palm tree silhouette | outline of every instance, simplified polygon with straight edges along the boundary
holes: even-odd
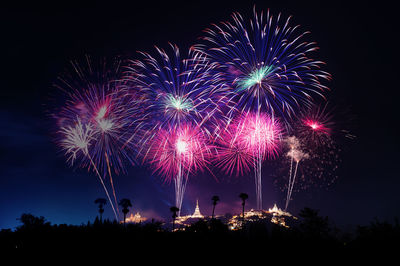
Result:
[[[248,198],[248,195],[245,193],[240,193],[239,197],[242,199],[242,218],[244,222],[244,214],[245,206],[245,202]]]
[[[219,197],[215,195],[215,197],[214,195],[211,199],[213,202],[212,218],[213,219],[214,219],[214,215],[215,209],[216,206],[218,201],[220,201],[220,198]]]
[[[107,202],[107,200],[103,198],[98,198],[93,202],[96,204],[98,204],[99,210],[98,209],[100,216],[99,214],[100,218],[100,223],[102,223],[102,214],[104,213],[104,209],[103,207]]]
[[[119,205],[123,208],[122,211],[124,215],[124,224],[125,226],[126,216],[126,215],[129,211],[129,207],[132,207],[132,205],[129,199],[121,199],[119,203]]]
[[[171,206],[173,207],[170,207],[170,211],[174,214],[172,215],[173,221],[173,226],[172,231],[174,231],[175,227],[175,221],[177,217],[177,213],[179,210],[179,208],[175,206]]]

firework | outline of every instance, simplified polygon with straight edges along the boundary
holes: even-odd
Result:
[[[254,158],[254,167],[256,191],[257,203],[257,209],[262,210],[262,180],[261,176],[262,164],[265,158],[267,157],[271,158],[276,155],[280,138],[281,129],[277,120],[272,118],[265,114],[255,113],[257,114],[247,114],[238,125],[237,135],[238,139],[248,151],[252,153]]]
[[[354,137],[345,130],[340,127],[348,122],[338,122],[346,119],[339,117],[337,111],[334,112],[328,102],[322,105],[315,105],[309,108],[305,108],[298,113],[297,119],[293,121],[289,135],[284,141],[284,147],[287,160],[282,160],[282,164],[278,169],[279,174],[275,182],[286,192],[286,208],[288,208],[289,203],[292,199],[293,192],[308,189],[312,187],[317,187],[319,188],[331,185],[337,178],[337,171],[340,160],[341,145],[338,142],[343,136],[345,139]]]
[[[290,158],[290,162],[289,179],[287,190],[287,195],[286,200],[285,211],[287,210],[289,203],[291,199],[294,185],[296,180],[297,172],[300,161],[304,160],[309,158],[309,154],[308,154],[301,150],[301,146],[300,142],[296,137],[292,136],[285,139],[285,143],[289,149],[289,152],[287,152],[286,156]],[[297,162],[296,163],[294,172],[293,170],[293,161]]]
[[[211,150],[208,139],[198,127],[192,127],[188,125],[181,125],[181,128],[171,128],[168,130],[161,129],[156,132],[151,144],[147,155],[147,159],[153,167],[155,171],[160,173],[167,181],[171,181],[172,178],[175,184],[176,200],[176,206],[180,209],[182,203],[183,197],[188,179],[190,173],[195,173],[196,171],[206,169],[211,157]]]
[[[110,71],[108,64],[94,64],[88,57],[86,63],[82,64],[72,62],[73,71],[60,78],[56,86],[64,91],[67,95],[67,101],[56,115],[58,126],[63,129],[61,133],[65,132],[65,128],[70,129],[77,121],[86,128],[90,128],[91,144],[86,149],[81,166],[87,166],[93,164],[95,171],[102,175],[103,179],[108,175],[110,183],[114,196],[115,206],[118,206],[117,199],[112,173],[113,172],[117,174],[124,171],[124,165],[126,162],[133,163],[133,150],[134,146],[132,140],[136,125],[140,122],[138,104],[135,100],[132,95],[121,89],[116,81],[118,70]],[[65,135],[61,134],[61,144]],[[76,156],[72,152],[70,156]],[[85,159],[91,163],[85,162]]]
[[[259,15],[254,8],[254,15],[248,24],[239,13],[232,13],[232,21],[215,24],[210,28],[205,30],[205,35],[202,39],[202,43],[195,45],[194,49],[204,53],[217,65],[225,82],[231,87],[227,97],[238,104],[234,107],[242,112],[257,111],[267,112],[276,116],[280,116],[285,122],[297,111],[299,106],[308,106],[312,103],[314,98],[323,97],[323,92],[329,89],[321,82],[330,79],[330,74],[322,70],[323,62],[311,58],[309,54],[318,49],[315,43],[307,41],[308,32],[301,31],[299,26],[292,26],[291,17],[283,19],[281,15],[274,16],[268,11],[265,17],[262,11]]]
[[[94,138],[93,137],[93,131],[90,125],[83,125],[78,117],[76,120],[76,124],[67,126],[61,128],[59,132],[63,136],[60,140],[60,145],[64,152],[67,157],[67,161],[73,165],[76,160],[86,156],[89,155],[88,148]]]
[[[281,134],[281,130],[280,125],[277,119],[273,119],[268,115],[264,113],[259,114],[257,113],[248,113],[241,117],[240,121],[236,124],[236,135],[238,139],[247,150],[252,153],[255,154],[262,159],[267,158],[265,157],[271,158],[275,157],[278,153],[279,142]]]
[[[338,168],[338,164],[340,160],[339,154],[341,149],[340,149],[337,141],[344,136],[347,138],[352,134],[344,134],[345,130],[341,130],[338,122],[344,118],[334,117],[339,115],[338,112],[334,112],[328,102],[323,105],[314,105],[309,108],[304,109],[300,114],[297,123],[294,123],[294,132],[304,145],[302,149],[310,155],[310,160],[307,160],[307,163],[303,165],[303,172],[307,177],[302,179],[302,185],[304,189],[311,185],[313,183],[321,185],[324,184],[330,185],[335,181],[337,177],[334,171]],[[344,124],[342,121],[340,124]]]
[[[89,147],[91,146],[94,139],[93,134],[94,133],[90,124],[83,125],[79,118],[77,118],[74,125],[65,126],[61,128],[59,132],[60,138],[60,145],[66,156],[71,164],[78,160],[80,164],[86,165],[88,160],[89,161],[101,183],[108,198],[114,213],[114,214],[117,219],[117,214],[107,189],[99,172],[97,167],[92,158],[89,152]]]
[[[142,60],[132,60],[125,73],[124,80],[132,90],[143,96],[146,100],[144,105],[148,113],[142,128],[139,153],[145,161],[149,162],[156,171],[160,172],[162,176],[168,180],[175,179],[176,206],[180,209],[184,191],[189,174],[193,174],[198,170],[204,169],[205,165],[204,139],[217,137],[222,130],[225,119],[223,107],[227,105],[227,99],[224,94],[226,89],[217,72],[213,71],[213,67],[202,54],[190,50],[186,57],[181,56],[180,51],[176,45],[170,44],[171,48],[168,52],[156,46],[156,56],[141,52]],[[178,140],[178,136],[185,139]],[[186,139],[189,135],[192,139]],[[189,152],[183,152],[186,148]]]
[[[216,147],[217,154],[214,158],[215,166],[220,169],[224,172],[229,175],[234,175],[239,176],[251,171],[251,170],[254,165],[254,160],[253,153],[247,149],[243,142],[238,141],[237,134],[235,124],[231,124],[223,133],[217,142],[217,149]]]
[[[268,115],[264,113],[259,114],[255,113],[248,113],[240,116],[233,121],[229,126],[221,141],[219,141],[218,156],[218,161],[217,166],[221,167],[226,172],[232,174],[233,172],[242,173],[247,172],[250,168],[254,168],[255,177],[257,206],[258,209],[262,209],[262,192],[261,171],[263,161],[267,158],[273,158],[278,155],[279,145],[282,131],[279,122]]]
[[[294,129],[296,133],[306,144],[306,146],[318,147],[326,145],[326,142],[330,140],[332,136],[335,132],[334,127],[335,127],[335,123],[333,119],[333,113],[328,107],[327,103],[321,106],[319,105],[314,105],[301,111],[297,122],[294,123]]]
[[[164,128],[179,128],[181,124],[185,124],[189,123],[200,127],[204,132],[210,136],[217,134],[221,128],[221,124],[225,119],[224,113],[222,108],[228,104],[225,91],[227,89],[217,72],[213,71],[214,66],[206,60],[205,56],[190,49],[186,57],[181,56],[179,48],[176,45],[170,44],[171,50],[167,52],[164,50],[156,47],[157,55],[154,57],[148,53],[140,52],[142,60],[131,60],[126,72],[124,80],[129,84],[130,88],[146,98],[146,107],[148,108],[149,116],[148,121],[151,129]]]
[[[291,17],[259,13],[254,8],[252,16],[248,22],[238,13],[233,13],[230,21],[217,24],[206,30],[200,44],[194,45],[183,57],[177,45],[170,44],[171,50],[164,50],[155,46],[156,54],[140,52],[140,59],[130,61],[122,73],[119,60],[93,65],[89,57],[83,65],[72,61],[73,70],[60,78],[56,86],[66,92],[67,100],[56,114],[58,126],[59,144],[71,164],[94,170],[101,182],[117,218],[118,207],[113,175],[125,172],[127,163],[134,164],[139,157],[168,182],[175,181],[175,204],[180,210],[189,176],[206,169],[212,160],[226,173],[239,175],[254,170],[256,190],[257,209],[262,209],[262,165],[265,160],[276,158],[280,152],[284,126],[291,137],[284,139],[285,158],[291,160],[287,185],[286,210],[291,199],[295,183],[305,179],[305,172],[310,171],[321,176],[325,164],[337,161],[336,145],[332,137],[335,132],[331,113],[326,111],[326,106],[316,108],[315,100],[324,98],[328,87],[323,84],[332,77],[323,70],[324,62],[313,59],[313,52],[318,49],[315,42],[309,41],[309,32],[301,30],[300,26],[293,25]],[[108,174],[116,208],[115,210],[104,181]],[[212,158],[215,150],[217,156]],[[287,159],[285,163],[287,175]]]
[[[111,170],[117,174],[125,171],[125,164],[127,161],[131,164],[135,164],[132,153],[134,144],[131,142],[134,129],[140,118],[137,118],[139,112],[137,107],[129,94],[114,87],[94,87],[84,91],[76,91],[71,96],[70,103],[62,110],[61,115],[64,122],[72,117],[77,116],[85,123],[90,123],[93,128],[93,138],[97,140],[91,148],[91,153],[96,164],[102,172],[110,172]]]
[[[273,142],[268,142],[268,132],[274,132],[263,127],[263,114],[267,114],[271,117],[270,121],[276,121],[277,117],[289,127],[291,120],[301,107],[312,105],[313,101],[318,98],[324,98],[324,92],[329,89],[322,83],[330,78],[330,74],[322,70],[323,62],[311,58],[312,52],[318,49],[315,43],[308,41],[309,32],[302,31],[299,26],[292,25],[291,17],[285,19],[280,15],[274,16],[268,11],[265,17],[263,12],[257,13],[254,7],[252,19],[247,23],[239,13],[233,13],[231,21],[215,24],[210,28],[205,30],[205,36],[201,38],[201,43],[194,46],[195,50],[205,54],[219,72],[222,79],[230,89],[226,91],[227,100],[235,103],[230,111],[231,117],[252,113],[257,118],[242,127],[243,142],[247,149],[251,150],[255,158],[255,168],[258,208],[261,208],[261,164],[265,157],[273,157],[277,152],[277,146],[274,138],[270,138]]]

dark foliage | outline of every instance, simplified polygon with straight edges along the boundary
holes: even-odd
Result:
[[[334,253],[339,251],[353,253],[358,250],[362,251],[371,250],[375,252],[386,250],[399,244],[400,238],[400,226],[398,220],[393,224],[376,220],[368,226],[359,226],[355,232],[349,233],[342,232],[333,226],[327,217],[321,217],[316,210],[305,208],[300,213],[296,223],[287,228],[271,223],[267,218],[245,223],[242,229],[235,231],[229,230],[227,225],[219,219],[199,220],[191,225],[172,233],[168,224],[152,221],[147,223],[123,225],[119,223],[107,220],[101,222],[98,218],[94,222],[79,226],[66,224],[52,225],[42,217],[37,217],[30,214],[24,214],[19,218],[21,225],[14,231],[4,229],[0,231],[0,250],[19,248],[48,250],[55,249],[63,251],[68,250],[84,250],[88,249],[103,250],[114,249],[123,250],[172,252],[176,250],[186,254],[193,254],[202,250],[213,252],[227,250],[234,252],[258,251],[281,252],[291,250],[306,252],[315,252]]]

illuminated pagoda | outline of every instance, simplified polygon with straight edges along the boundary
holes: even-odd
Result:
[[[199,218],[201,219],[205,217],[200,213],[199,207],[198,200],[197,198],[195,211],[191,217],[192,218]]]
[[[297,219],[297,218],[292,216],[290,213],[283,211],[280,208],[279,209],[275,203],[272,209],[270,207],[269,212],[274,216],[271,218],[271,222],[288,228],[288,226],[286,224],[284,216],[285,217],[293,217],[293,219]]]
[[[196,205],[194,213],[191,215],[184,216],[180,216],[176,218],[176,223],[178,224],[187,225],[194,221],[198,221],[196,220],[205,218],[201,213],[199,207],[198,198],[196,201]]]

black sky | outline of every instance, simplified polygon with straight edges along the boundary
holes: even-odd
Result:
[[[293,21],[309,31],[320,48],[317,54],[319,58],[327,63],[327,70],[333,75],[331,96],[340,107],[346,106],[355,118],[351,123],[356,139],[345,144],[337,182],[327,189],[304,191],[296,194],[292,206],[293,214],[305,206],[318,209],[339,224],[367,224],[375,217],[391,220],[400,214],[399,174],[398,107],[399,92],[397,59],[398,55],[398,30],[396,9],[384,1],[374,3],[342,1],[329,3],[302,1],[201,1],[195,3],[171,1],[118,2],[75,4],[69,1],[62,3],[56,1],[52,4],[37,4],[5,6],[0,7],[1,57],[0,152],[0,228],[14,228],[18,223],[17,218],[24,212],[42,215],[52,222],[80,224],[96,217],[95,198],[102,196],[102,190],[95,177],[84,170],[69,168],[51,139],[52,121],[48,119],[49,103],[55,90],[52,85],[56,77],[67,67],[69,60],[78,59],[87,54],[95,56],[129,56],[134,59],[137,50],[153,52],[153,45],[165,47],[170,41],[185,49],[193,44],[204,29],[212,23],[227,20],[232,12],[237,11],[246,16],[251,16],[254,3],[258,9],[293,16]],[[157,218],[169,218],[168,208],[173,202],[173,186],[163,183],[146,168],[131,168],[128,175],[118,177],[117,186],[119,196],[131,198],[135,210]],[[254,204],[252,176],[232,180],[222,179],[218,184],[210,175],[204,174],[191,179],[184,202],[184,211],[191,212],[198,197],[203,213],[210,212],[211,195],[221,195],[220,211],[233,212],[240,208],[238,194],[245,191],[250,195],[249,204]],[[276,202],[282,205],[283,193],[273,187],[266,172],[264,178],[264,206],[269,206]]]

